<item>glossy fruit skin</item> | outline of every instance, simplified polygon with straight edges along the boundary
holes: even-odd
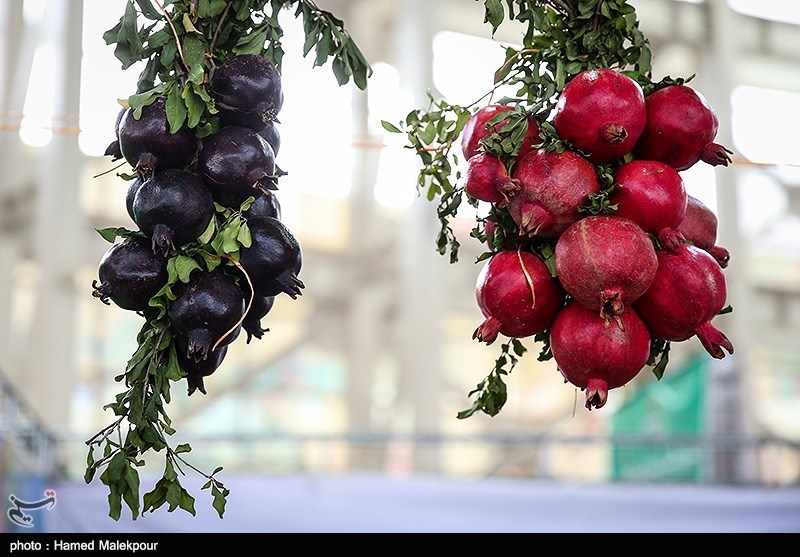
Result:
[[[269,144],[256,132],[248,128],[240,126],[227,126],[204,140],[197,162],[197,168],[215,201],[227,207],[238,209],[247,198],[275,188],[275,171],[274,154]]]
[[[174,248],[195,240],[205,231],[214,213],[213,198],[200,177],[184,170],[170,169],[156,173],[139,187],[134,196],[133,207],[134,220],[142,232],[152,239],[152,249],[167,254]]]
[[[611,215],[589,216],[576,222],[562,234],[555,246],[555,264],[559,280],[566,291],[576,300],[589,309],[599,312],[600,316],[608,320],[623,315],[627,308],[646,292],[654,279],[658,265],[657,255],[652,242],[642,229],[631,220]]]
[[[139,237],[129,237],[109,248],[101,258],[98,269],[99,284],[93,281],[93,296],[108,304],[109,299],[122,309],[137,311],[145,311],[149,306],[149,300],[160,291],[167,281],[167,260],[163,255],[153,252],[150,240]]]
[[[707,252],[715,258],[722,268],[726,268],[730,261],[730,253],[726,248],[716,245],[718,230],[718,219],[712,210],[700,200],[692,196],[688,196],[686,216],[677,230],[684,236],[686,241]]]
[[[199,362],[208,358],[216,347],[228,345],[237,338],[241,329],[239,323],[246,310],[244,294],[234,278],[219,270],[195,275],[186,287],[170,305],[168,314],[171,329],[176,339],[180,339],[187,346],[184,355],[189,359]]]
[[[586,409],[600,408],[606,404],[609,390],[624,386],[636,377],[646,364],[650,356],[651,336],[644,322],[634,310],[629,309],[619,316],[619,326],[604,319],[595,312],[573,300],[557,315],[551,329],[550,338],[550,347],[558,368],[565,380],[585,391]]]
[[[634,306],[655,337],[670,341],[684,341],[696,335],[709,354],[718,359],[724,357],[723,348],[732,354],[733,346],[727,337],[711,325],[711,321],[725,306],[727,298],[727,288],[724,274],[716,260],[705,251],[689,244],[684,244],[675,250],[658,250],[658,270],[650,288],[637,301]]]
[[[499,132],[507,121],[503,120],[493,125],[491,129],[487,129],[487,124],[499,114],[513,111],[514,107],[509,105],[491,104],[483,107],[473,114],[467,122],[462,132],[461,141],[462,153],[466,161],[481,151],[481,140],[494,132]],[[524,137],[517,156],[522,156],[532,149],[535,144],[541,143],[539,124],[531,116],[528,120],[528,129]]]
[[[142,109],[141,117],[137,120],[132,109],[128,109],[119,122],[118,135],[119,150],[126,160],[142,178],[147,178],[154,172],[167,169],[182,169],[191,163],[195,155],[198,143],[194,131],[184,126],[174,134],[170,132],[165,109],[166,103],[162,97]]]
[[[719,123],[717,115],[704,96],[693,88],[685,85],[671,85],[655,91],[646,98],[647,124],[635,148],[635,156],[642,159],[662,161],[678,171],[687,170],[701,160],[709,164],[727,166],[731,161],[728,150],[713,142],[718,132]]]
[[[281,220],[281,206],[279,201],[275,192],[267,192],[269,193],[260,192],[255,198],[253,202],[247,210],[243,212],[243,216],[248,219],[259,217],[271,217]]]
[[[568,150],[561,152],[550,152],[541,149],[530,152],[516,162],[512,174],[516,188],[503,191],[507,199],[507,206],[512,217],[519,228],[520,235],[533,237],[556,238],[572,224],[584,216],[578,209],[589,201],[588,194],[600,192],[600,184],[594,167],[588,160],[576,153]]]
[[[644,231],[657,237],[662,246],[670,248],[685,240],[677,230],[686,215],[687,195],[683,181],[679,173],[668,165],[659,161],[633,160],[620,165],[614,173],[614,180],[617,185],[610,194],[609,202],[618,206],[613,215],[631,220],[640,226]]]
[[[223,125],[235,125],[248,127],[256,131],[264,129],[267,125],[275,120],[282,107],[284,98],[281,77],[273,63],[264,57],[252,54],[245,54],[232,57],[216,68],[209,82],[210,93],[214,98]]]
[[[479,152],[469,159],[463,178],[464,192],[474,199],[491,203],[504,203],[505,197],[501,190],[507,190],[516,187],[508,174],[506,167],[501,160],[485,152]]]
[[[556,314],[564,303],[565,295],[558,282],[551,275],[543,261],[535,254],[525,251],[508,250],[496,253],[484,265],[479,274],[476,285],[476,297],[478,305],[486,320],[473,333],[473,339],[490,344],[494,342],[499,333],[511,338],[524,338],[544,331],[549,328]]]
[[[302,265],[302,250],[300,244],[288,228],[278,219],[270,217],[258,217],[247,220],[253,242],[251,246],[241,249],[239,261],[252,282],[255,296],[276,296],[283,292],[294,299],[301,295],[305,284],[298,278]]]
[[[570,142],[575,149],[584,153],[595,164],[607,163],[623,157],[632,151],[645,127],[646,119],[645,99],[642,88],[637,82],[623,74],[607,68],[585,70],[568,82],[560,94],[555,110],[553,124],[560,137]]]

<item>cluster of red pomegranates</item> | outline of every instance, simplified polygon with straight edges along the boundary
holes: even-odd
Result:
[[[171,134],[164,98],[159,98],[136,115],[132,107],[121,110],[117,123],[116,138],[106,153],[114,159],[125,159],[136,173],[127,190],[127,211],[139,230],[108,248],[100,261],[93,295],[106,303],[149,316],[154,310],[150,303],[168,283],[168,260],[183,253],[184,248],[196,246],[214,218],[218,232],[223,228],[218,216],[228,209],[246,224],[251,237],[233,254],[224,253],[223,263],[208,271],[201,266],[191,271],[188,282],[176,281],[166,317],[179,364],[187,378],[189,395],[198,390],[205,394],[204,379],[220,367],[229,346],[245,329],[247,342],[266,333],[260,322],[272,308],[276,296],[284,293],[295,299],[305,286],[298,277],[302,263],[302,250],[297,240],[281,220],[281,210],[276,194],[278,178],[283,174],[274,162],[281,144],[276,117],[283,104],[281,76],[268,58],[247,54],[232,57],[215,69],[206,85],[220,119],[219,131],[201,139],[186,125]]]
[[[551,124],[566,149],[544,149],[537,120],[529,117],[527,134],[513,156],[495,155],[486,139],[501,134],[505,121],[501,115],[514,107],[492,103],[474,113],[465,127],[461,144],[467,167],[462,179],[465,194],[490,206],[484,229],[489,240],[502,225],[508,241],[497,247],[481,269],[476,286],[477,303],[485,318],[472,337],[490,344],[501,334],[514,339],[549,333],[551,354],[565,380],[584,391],[588,410],[605,405],[609,390],[626,385],[646,367],[656,340],[679,342],[696,337],[713,358],[734,352],[732,342],[711,323],[726,305],[727,292],[724,271],[730,254],[717,244],[717,218],[707,205],[687,194],[680,172],[701,161],[713,165],[729,165],[731,151],[715,143],[719,119],[701,94],[684,83],[662,86],[646,96],[638,83],[620,71],[605,68],[583,71],[566,84],[551,115]],[[592,197],[607,194],[607,207],[601,211],[586,211]],[[614,175],[611,189],[602,185],[601,169]],[[548,268],[540,246],[548,246],[553,254]]]

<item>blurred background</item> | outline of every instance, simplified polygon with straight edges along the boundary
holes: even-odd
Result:
[[[305,291],[299,299],[279,298],[263,323],[269,330],[262,340],[234,342],[222,367],[206,381],[208,395],[186,396],[185,384],[176,384],[168,410],[177,431],[174,442],[192,444],[191,463],[206,472],[223,465],[221,478],[232,490],[227,518],[217,520],[196,481],[198,517],[165,514],[115,522],[108,518],[105,485],[83,482],[87,439],[114,420],[103,408],[121,390],[116,380],[135,349],[142,318],[93,298],[91,286],[107,244],[93,229],[115,226],[135,227],[125,209],[126,183],[103,152],[113,137],[119,99],[134,93],[139,68],[123,70],[101,37],[123,14],[126,0],[0,0],[0,452],[0,499],[38,500],[50,487],[59,493],[55,509],[37,511],[34,531],[580,531],[657,528],[648,518],[659,512],[658,530],[800,531],[800,151],[800,3],[787,0],[631,0],[654,53],[654,78],[697,75],[690,84],[707,97],[721,119],[718,141],[735,151],[733,166],[714,168],[701,163],[682,174],[688,191],[719,215],[719,243],[733,254],[726,274],[732,311],[713,322],[732,339],[736,354],[714,361],[695,338],[672,345],[670,366],[660,382],[648,371],[611,395],[604,409],[588,412],[575,388],[563,382],[552,361],[536,361],[540,346],[526,339],[527,353],[506,380],[509,400],[498,416],[455,417],[472,404],[468,394],[491,370],[500,349],[470,339],[482,319],[473,295],[482,246],[468,236],[476,217],[469,206],[454,224],[462,244],[460,261],[452,265],[435,251],[436,207],[416,194],[417,161],[400,136],[385,133],[379,121],[399,122],[413,108],[426,108],[428,90],[455,104],[471,104],[491,89],[493,72],[504,62],[503,44],[518,44],[521,28],[506,22],[492,39],[483,18],[483,3],[472,0],[318,0],[318,5],[341,18],[374,69],[367,91],[337,84],[329,66],[315,68],[301,55],[304,34],[292,11],[284,13],[285,48],[279,165],[288,172],[278,191],[285,222],[303,246]],[[141,483],[149,490],[147,473],[160,477],[162,461],[154,458]],[[275,511],[252,510],[266,499]],[[3,517],[0,532],[18,528]],[[568,511],[592,505],[597,514]]]

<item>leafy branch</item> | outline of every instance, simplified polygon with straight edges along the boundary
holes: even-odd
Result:
[[[294,17],[302,19],[305,38],[302,53],[307,58],[313,50],[313,67],[329,64],[340,86],[351,81],[363,90],[372,71],[366,59],[345,28],[342,21],[310,0],[128,0],[118,23],[102,35],[107,45],[114,45],[114,53],[123,70],[142,64],[135,92],[119,102],[139,119],[143,108],[163,98],[171,134],[188,127],[201,139],[217,132],[221,126],[209,84],[217,67],[235,55],[258,55],[271,61],[280,73],[284,53],[282,41],[284,33],[279,20],[282,11],[294,8]],[[183,456],[192,450],[188,444],[173,445],[169,439],[175,432],[167,412],[172,384],[187,377],[180,364],[168,318],[170,305],[195,274],[222,268],[241,282],[242,269],[238,262],[240,250],[251,245],[252,239],[244,213],[253,201],[251,197],[237,211],[219,205],[205,232],[197,240],[171,250],[167,263],[167,281],[140,314],[146,320],[137,337],[138,346],[122,373],[114,379],[125,387],[104,409],[112,411],[116,419],[89,439],[85,479],[88,484],[100,472],[100,481],[109,488],[109,516],[119,520],[123,504],[127,505],[133,518],[166,505],[171,512],[178,508],[195,515],[194,498],[181,486],[180,477],[190,470],[208,479],[203,488],[210,490],[213,505],[222,519],[229,491],[217,477],[221,466],[208,475],[188,462]],[[164,454],[164,474],[152,489],[139,499],[140,481],[138,471],[150,453]],[[108,242],[143,234],[139,232],[120,227],[97,230]],[[194,172],[194,162],[186,169]]]
[[[205,87],[217,66],[229,58],[243,54],[255,54],[271,60],[280,72],[284,53],[282,41],[283,31],[279,19],[280,11],[296,6],[295,17],[302,19],[306,39],[303,48],[304,58],[314,49],[314,66],[321,66],[329,62],[339,85],[352,81],[363,90],[372,71],[366,58],[345,29],[342,21],[310,0],[179,0],[163,3],[159,0],[129,0],[120,21],[102,35],[107,45],[115,45],[114,53],[125,70],[139,62],[144,62],[144,67],[139,76],[136,93],[123,102],[137,111],[163,97],[168,99],[167,115],[173,133],[184,125],[196,131],[198,137],[205,137],[219,130],[219,121],[214,102]]]
[[[390,132],[406,134],[406,148],[414,150],[421,164],[417,190],[426,193],[427,200],[438,202],[437,214],[442,227],[436,241],[437,250],[444,255],[449,251],[451,264],[457,262],[460,244],[451,225],[466,192],[460,185],[459,156],[454,148],[471,114],[480,108],[480,103],[502,86],[514,93],[492,102],[511,108],[485,124],[490,133],[478,148],[502,159],[510,173],[526,133],[529,117],[539,125],[541,142],[534,147],[559,152],[572,147],[558,136],[551,122],[560,93],[571,79],[584,71],[597,68],[615,69],[637,81],[647,92],[676,81],[669,78],[654,84],[651,75],[651,52],[648,42],[639,28],[634,8],[624,0],[484,0],[484,20],[491,28],[492,37],[505,21],[519,21],[524,27],[520,46],[504,46],[504,60],[494,73],[494,85],[477,103],[464,107],[431,96],[428,110],[414,110],[399,125],[383,122],[384,128]],[[488,248],[476,261],[481,261],[504,249],[517,249],[523,244],[541,257],[554,277],[554,240],[521,238],[517,226],[503,206],[491,206],[486,217],[480,217],[471,235]],[[521,346],[515,338],[504,345],[492,371],[469,396],[478,395],[472,407],[458,415],[464,419],[479,410],[493,416],[505,402],[506,388],[502,378],[512,370],[522,353],[515,350]],[[608,197],[614,187],[613,167],[596,167],[602,190],[591,197],[581,211],[590,214],[605,214],[615,211]],[[545,343],[539,359],[549,359],[549,330],[533,338]],[[654,347],[655,355],[666,357],[665,347]],[[663,366],[652,360],[658,372],[663,372]],[[468,198],[477,208],[480,203]]]

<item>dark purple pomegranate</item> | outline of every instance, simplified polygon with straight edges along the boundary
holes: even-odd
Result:
[[[566,150],[560,153],[539,149],[528,153],[517,161],[513,171],[514,183],[500,189],[505,196],[509,212],[517,225],[521,236],[536,236],[546,238],[556,238],[569,226],[582,217],[579,208],[587,202],[589,194],[599,192],[601,188],[594,166],[586,159],[574,152]]]
[[[223,125],[234,125],[243,126],[259,131],[275,120],[283,104],[283,93],[280,75],[272,62],[266,58],[253,54],[243,54],[231,58],[215,69],[209,83],[210,92],[213,97]]]
[[[270,217],[258,217],[247,220],[253,242],[251,246],[241,249],[239,262],[252,281],[255,296],[275,296],[281,293],[285,293],[294,299],[301,295],[304,284],[298,277],[302,264],[302,248],[289,229],[280,220]]]
[[[152,251],[159,251],[166,255],[174,248],[195,240],[205,231],[214,213],[214,206],[212,197],[202,180],[197,176],[184,170],[171,169],[158,172],[141,184],[134,197],[133,208],[134,220],[142,232],[152,239]]]
[[[722,268],[726,268],[730,260],[730,252],[723,247],[716,245],[718,229],[718,219],[712,210],[697,198],[688,195],[687,209],[685,217],[678,229],[685,239],[697,247],[704,250],[714,257]]]
[[[632,220],[646,232],[658,238],[660,245],[672,249],[684,240],[678,229],[686,214],[687,196],[682,178],[677,171],[662,162],[645,160],[634,160],[623,164],[614,173],[614,179],[618,186],[612,192],[609,199],[610,203],[618,205],[614,215]]]
[[[473,338],[491,345],[500,334],[513,338],[523,338],[542,332],[549,328],[556,314],[564,303],[565,295],[558,283],[551,275],[542,260],[533,253],[513,250],[497,252],[483,266],[477,280],[476,291],[477,303],[486,320],[473,333]]]
[[[240,322],[245,312],[245,300],[243,292],[234,278],[218,270],[196,275],[171,304],[168,313],[171,328],[175,337],[185,344],[184,356],[188,359],[197,362],[207,359],[214,349],[229,344],[238,337],[241,329]]]
[[[142,109],[141,118],[135,119],[133,110],[128,109],[119,123],[118,139],[120,152],[139,175],[146,179],[156,171],[175,168],[182,169],[189,165],[193,159],[197,148],[197,141],[194,131],[184,126],[174,134],[170,132],[165,109],[165,100],[161,98]]]
[[[555,247],[555,261],[558,278],[562,286],[573,298],[586,307],[597,312],[605,319],[617,318],[650,287],[656,273],[658,261],[652,241],[640,227],[630,220],[615,216],[590,216],[576,222],[561,235]]]
[[[493,133],[498,133],[508,120],[502,120],[489,128],[489,122],[501,113],[512,111],[514,109],[511,105],[491,104],[483,107],[473,114],[467,122],[462,133],[461,142],[462,152],[466,161],[481,151],[481,140]],[[541,142],[540,131],[537,121],[531,116],[528,120],[528,128],[517,156],[522,156],[531,150],[533,146]]]
[[[634,80],[619,72],[605,68],[584,71],[569,81],[560,94],[555,110],[553,124],[560,137],[570,142],[575,149],[586,154],[593,163],[600,164],[616,160],[631,152],[645,127],[646,117],[645,99],[641,86]]]
[[[167,281],[167,259],[162,254],[153,252],[150,240],[139,237],[129,237],[107,249],[100,261],[98,270],[99,284],[93,280],[93,296],[108,304],[110,300],[123,309],[135,311],[143,311],[148,308],[149,300],[160,291]]]
[[[474,199],[492,203],[502,203],[505,198],[501,190],[507,192],[515,190],[516,185],[509,176],[506,167],[500,159],[486,152],[480,152],[469,159],[467,167],[463,177],[463,185],[465,193]]]
[[[701,160],[713,166],[720,165],[727,166],[731,161],[730,150],[714,142],[719,126],[717,115],[704,96],[694,89],[685,85],[671,85],[655,91],[646,98],[647,124],[635,148],[636,158],[661,161],[680,171],[688,169]]]
[[[675,250],[659,250],[658,255],[658,269],[650,287],[637,301],[634,306],[655,337],[670,341],[684,341],[696,335],[707,352],[715,358],[720,359],[724,357],[723,348],[732,354],[734,349],[729,339],[711,324],[712,319],[722,310],[726,303],[727,293],[725,277],[719,263],[707,252],[689,244],[684,244]]]
[[[227,126],[204,140],[197,164],[198,170],[214,198],[218,203],[237,210],[247,198],[277,188],[274,154],[269,144],[253,130],[242,126]]]
[[[611,325],[595,312],[572,300],[555,318],[550,334],[550,347],[557,366],[566,381],[585,391],[585,407],[590,410],[603,407],[607,401],[608,391],[625,385],[635,378],[646,365],[650,354],[651,336],[644,322],[634,310],[630,309],[619,316],[620,326]]]

